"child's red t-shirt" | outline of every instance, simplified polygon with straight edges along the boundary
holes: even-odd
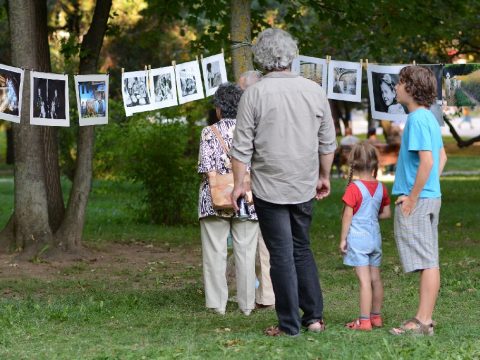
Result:
[[[360,189],[352,182],[348,186],[342,199],[344,203],[354,209],[353,214],[357,212],[361,205],[362,201],[362,195]],[[372,181],[360,180],[366,187],[373,197],[378,185],[378,181],[374,180]],[[380,208],[380,213],[382,211],[384,206],[390,205],[390,200],[386,186],[382,183],[383,193],[382,198],[382,202]]]

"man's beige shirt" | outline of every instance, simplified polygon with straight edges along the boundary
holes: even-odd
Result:
[[[319,155],[333,153],[336,148],[336,137],[334,125],[325,91],[315,82],[288,72],[270,72],[260,81],[248,88],[243,94],[239,105],[236,128],[234,133],[233,144],[230,154],[238,160],[246,164],[251,163],[252,189],[255,196],[269,202],[279,204],[293,204],[305,202],[315,197],[319,174]]]

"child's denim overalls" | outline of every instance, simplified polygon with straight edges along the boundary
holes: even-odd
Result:
[[[380,266],[382,253],[381,246],[381,239],[380,228],[378,219],[379,211],[382,202],[383,194],[383,185],[379,182],[376,190],[373,196],[361,181],[357,180],[353,182],[359,189],[362,195],[362,203],[358,211],[354,214],[350,228],[347,237],[347,253],[344,257],[344,264],[351,266]]]

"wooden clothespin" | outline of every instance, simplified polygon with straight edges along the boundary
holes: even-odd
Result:
[[[121,74],[124,74],[124,68],[122,66],[121,70]]]
[[[330,55],[326,55],[326,61],[328,65],[331,59]]]
[[[416,62],[417,61],[413,60],[413,66],[416,66]]]
[[[221,51],[221,53],[224,54],[224,48],[222,46]]]
[[[362,70],[363,68],[363,59],[360,59],[360,64]]]
[[[196,55],[196,60],[198,63],[198,55]]]
[[[203,54],[201,54],[200,57],[201,61],[203,61]],[[197,62],[198,60],[198,55],[197,57]]]
[[[172,62],[172,66],[175,67],[176,66],[176,62],[174,59]]]
[[[368,59],[369,58],[365,59],[365,68],[368,69]]]
[[[151,68],[151,65],[148,65],[148,69],[150,72]]]
[[[144,70],[147,71],[147,65],[144,65]]]

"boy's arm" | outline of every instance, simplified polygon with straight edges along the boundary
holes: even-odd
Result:
[[[429,177],[431,170],[433,166],[433,157],[431,151],[418,151],[420,161],[415,181],[412,190],[408,196],[401,196],[396,200],[395,204],[401,204],[401,209],[404,215],[408,216],[412,212],[416,205],[419,195],[424,187]]]
[[[347,252],[347,241],[346,241],[350,226],[352,221],[353,215],[353,208],[345,204],[342,219],[342,223],[341,236],[339,248],[341,253],[344,254]]]
[[[444,167],[447,161],[447,157],[446,152],[444,147],[442,147],[440,151],[439,166],[439,175],[440,177],[443,172]]]

